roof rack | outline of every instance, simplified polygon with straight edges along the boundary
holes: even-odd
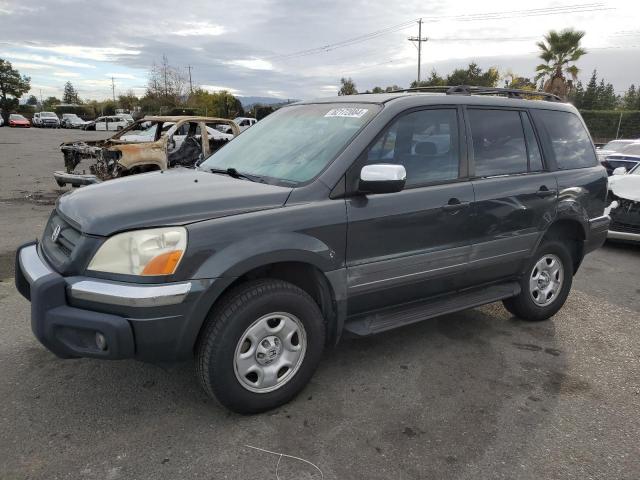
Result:
[[[406,92],[440,92],[449,95],[501,95],[510,98],[521,99],[525,97],[543,97],[545,100],[562,102],[562,99],[557,95],[545,92],[517,89],[476,86],[460,85],[458,86],[434,86],[418,87],[395,90],[389,93]]]

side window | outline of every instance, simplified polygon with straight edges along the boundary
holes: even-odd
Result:
[[[529,159],[529,172],[535,172],[544,170],[541,153],[531,122],[527,114],[521,111],[521,116],[523,124],[527,146],[527,150]]]
[[[581,168],[594,166],[598,164],[592,143],[588,133],[577,115],[570,112],[547,110],[534,110],[534,117],[536,123],[541,122],[544,126],[549,136],[558,168],[563,169]]]
[[[528,172],[528,165],[527,152],[520,114],[518,111],[479,109],[468,109],[469,121],[471,128],[475,166],[475,175],[481,177],[519,173]]]
[[[458,132],[457,123],[457,113],[455,109],[429,109],[406,114],[397,119],[388,127],[377,141],[367,152],[367,164],[390,163],[403,165],[407,172],[407,186],[454,179],[458,178],[459,164]]]

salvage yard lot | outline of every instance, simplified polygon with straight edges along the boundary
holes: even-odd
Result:
[[[15,291],[12,281],[14,251],[19,244],[39,236],[56,197],[60,194],[51,173],[64,165],[57,145],[67,140],[107,138],[107,132],[0,128],[0,370],[0,478],[48,479],[275,478],[276,456],[250,449],[248,445],[303,458],[319,466],[326,479],[503,478],[637,478],[640,471],[640,283],[640,246],[608,244],[585,259],[565,307],[551,321],[535,324],[516,320],[499,303],[447,316],[363,340],[344,340],[337,348],[327,349],[319,370],[301,396],[286,406],[263,415],[242,417],[228,412],[200,391],[191,363],[167,369],[131,361],[59,360],[37,343],[29,329],[29,304]],[[295,460],[282,459],[280,478],[321,478],[315,469]]]

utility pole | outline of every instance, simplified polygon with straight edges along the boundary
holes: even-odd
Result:
[[[409,37],[408,40],[412,42],[417,42],[418,54],[418,60],[417,81],[420,82],[421,80],[421,47],[422,43],[428,41],[428,37],[422,37],[422,17],[418,21],[419,28],[417,37]]]
[[[112,90],[113,100],[115,104],[115,83],[113,75],[111,78],[112,82]]]
[[[190,65],[187,67],[189,72],[189,77],[190,93],[193,94],[193,89],[192,80],[191,71],[192,67]]]

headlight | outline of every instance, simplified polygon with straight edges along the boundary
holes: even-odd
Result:
[[[115,235],[102,244],[90,263],[88,269],[94,271],[145,276],[150,275],[169,275],[174,273],[186,249],[187,239],[186,229],[182,227],[167,227],[127,232]]]

